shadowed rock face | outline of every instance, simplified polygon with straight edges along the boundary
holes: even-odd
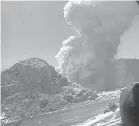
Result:
[[[128,87],[123,90],[122,91],[120,97],[120,112],[122,120],[123,123],[127,126],[138,126],[139,124],[139,103],[138,105],[139,101],[139,94],[138,96],[139,88],[139,83],[136,83],[132,86]]]
[[[138,110],[138,114],[139,112],[139,82],[135,84],[133,88],[133,92],[134,104],[137,106]]]
[[[136,1],[138,5],[139,5],[139,1]]]
[[[31,58],[26,60],[25,60],[15,64],[14,66],[9,69],[6,70],[1,73],[1,81],[2,89],[1,87],[2,100],[9,96],[19,93],[22,93],[24,96],[26,93],[30,93],[33,91],[35,91],[44,94],[56,94],[60,93],[63,86],[68,86],[68,82],[69,83],[66,78],[64,78],[59,74],[56,72],[54,67],[49,65],[47,62],[41,59],[37,58]]]

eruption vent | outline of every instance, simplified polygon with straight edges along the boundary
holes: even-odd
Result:
[[[91,82],[96,90],[101,84],[101,88],[106,88],[102,83],[97,81],[100,77],[103,83],[106,79],[102,74],[104,75],[113,61],[115,55],[117,51],[117,48],[120,43],[120,38],[124,32],[124,31],[128,29],[132,20],[139,12],[139,8],[136,2],[130,1],[94,1],[88,0],[90,1],[80,0],[71,0],[64,6],[64,16],[67,24],[74,28],[77,33],[77,36],[72,36],[68,39],[64,41],[62,46],[59,52],[56,57],[58,61],[58,67],[55,69],[64,75],[68,77],[69,80],[74,81],[80,83],[85,83],[84,85]],[[87,80],[83,82],[82,80],[89,77],[92,79]],[[66,74],[71,72],[76,71],[70,74]]]

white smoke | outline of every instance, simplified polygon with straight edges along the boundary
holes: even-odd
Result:
[[[85,77],[95,73],[99,71],[104,69],[106,65],[113,60],[115,55],[117,51],[117,47],[120,43],[120,38],[124,32],[124,31],[128,29],[131,22],[134,17],[135,16],[139,14],[139,8],[137,4],[135,2],[131,1],[96,1],[98,0],[93,1],[89,0],[90,1],[80,0],[71,0],[65,5],[64,10],[64,16],[67,23],[69,25],[75,29],[77,33],[77,36],[73,36],[63,42],[63,44],[59,52],[56,57],[58,61],[58,67],[56,67],[56,70],[70,78],[70,75],[66,74],[77,69],[80,73],[80,77]]]
[[[139,59],[139,15],[137,16],[133,19],[132,25],[131,25],[129,30],[125,32],[121,38],[121,42],[119,46],[118,45],[118,50],[116,55],[115,58],[118,59],[122,58],[129,59]]]

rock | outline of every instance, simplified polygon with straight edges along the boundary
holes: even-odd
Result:
[[[139,116],[139,94],[138,96],[139,88],[139,83],[136,83],[122,90],[120,97],[120,111],[122,122],[127,126],[138,126],[139,124],[139,120],[138,122]]]
[[[60,93],[63,86],[68,86],[69,84],[68,80],[60,75],[60,74],[56,72],[54,67],[50,65],[44,60],[37,58],[32,58],[25,60],[21,61],[10,68],[6,70],[1,73],[1,83],[2,87],[1,90],[2,100],[9,96],[15,95],[16,94],[20,92],[21,93],[24,95],[27,94],[31,94],[33,91],[44,94],[56,94]]]

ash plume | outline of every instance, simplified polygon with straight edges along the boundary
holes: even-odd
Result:
[[[77,36],[72,36],[68,38],[68,39],[64,41],[62,46],[56,57],[58,61],[58,67],[56,67],[56,70],[63,74],[63,75],[68,77],[68,79],[72,81],[76,81],[73,77],[73,76],[79,79],[85,78],[90,76],[95,80],[95,75],[101,74],[105,72],[110,64],[114,59],[115,56],[117,52],[117,48],[120,43],[120,38],[124,32],[124,31],[128,29],[134,17],[139,14],[139,8],[135,1],[96,1],[98,0],[93,1],[89,0],[90,1],[80,0],[71,0],[65,5],[64,10],[64,16],[66,21],[69,26],[73,28],[77,32]],[[76,73],[71,74],[67,74],[69,73],[76,70],[77,69]],[[91,83],[95,83],[95,81],[94,82]],[[77,75],[78,72],[78,77]]]
[[[133,19],[133,20],[131,25],[128,31],[124,32],[124,33],[121,38],[120,40],[121,40],[119,47],[118,45],[118,50],[116,55],[115,56],[116,59],[124,58],[127,59],[139,59],[139,15],[137,16]]]

